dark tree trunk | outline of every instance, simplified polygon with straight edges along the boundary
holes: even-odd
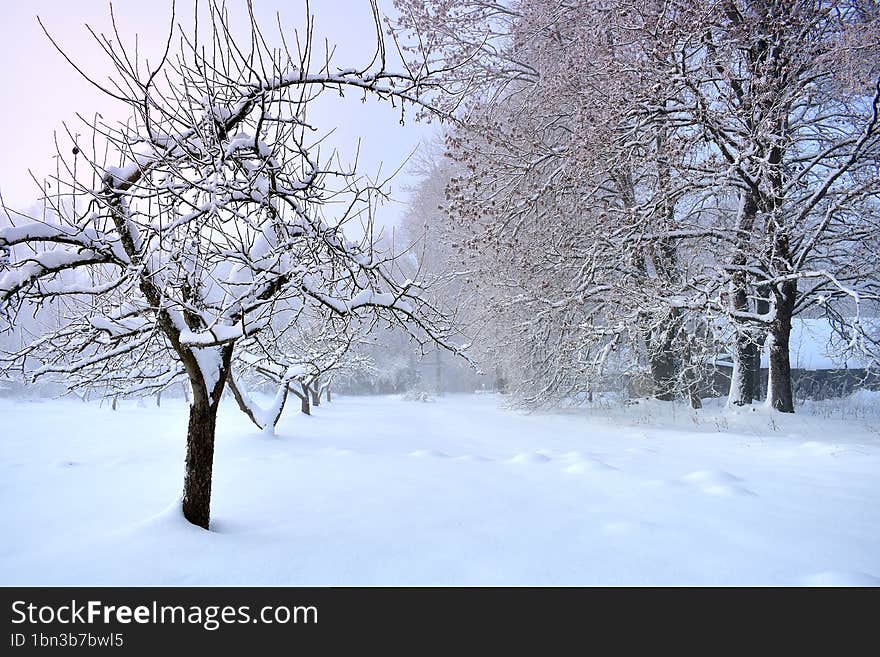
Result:
[[[333,402],[332,401],[332,396],[330,387],[328,386],[326,389],[326,401],[329,403]]]
[[[736,341],[734,359],[735,370],[731,384],[729,402],[735,405],[749,405],[755,401],[755,391],[760,389],[760,360],[759,335],[756,331],[743,329],[738,335]]]
[[[307,385],[302,385],[302,394],[300,395],[301,403],[301,411],[303,414],[310,415],[310,391]]]
[[[676,396],[678,385],[680,359],[675,352],[675,339],[678,328],[679,314],[674,308],[668,316],[662,319],[657,327],[650,329],[648,336],[649,364],[653,385],[653,396],[657,399],[664,401],[673,401]]]
[[[310,391],[311,397],[311,401],[313,406],[320,406],[321,402],[321,394],[320,383],[316,380]]]
[[[671,353],[660,353],[662,354],[652,355],[650,359],[650,366],[653,385],[653,395],[656,399],[664,401],[672,401],[675,397],[675,388],[674,384],[675,376],[675,364]]]
[[[161,407],[161,400],[162,392],[161,390],[157,392],[156,397],[156,405],[157,407]]]
[[[778,411],[788,413],[794,413],[794,404],[791,378],[790,355],[790,337],[794,304],[797,292],[797,286],[795,281],[788,281],[781,284],[777,293],[776,316],[770,327],[768,395],[768,401],[771,407]]]
[[[233,346],[229,345],[221,349],[221,357],[216,379],[211,390],[207,389],[202,373],[197,364],[190,371],[192,399],[190,406],[185,467],[184,492],[182,506],[184,517],[190,522],[205,529],[209,529],[214,449],[217,413],[224,391],[231,363]]]
[[[183,508],[184,515],[188,521],[207,530],[209,526],[214,446],[218,403],[211,403],[205,394],[195,394],[190,410],[187,440],[186,467]]]

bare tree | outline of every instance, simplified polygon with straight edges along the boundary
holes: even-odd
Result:
[[[580,1],[497,2],[449,0],[418,3],[402,0],[400,28],[418,36],[438,61],[458,64],[442,89],[462,120],[449,138],[449,151],[461,167],[449,183],[449,214],[464,255],[473,257],[486,310],[501,328],[498,347],[513,355],[510,365],[532,401],[551,393],[566,397],[589,388],[612,352],[622,357],[634,381],[645,368],[653,395],[664,400],[683,393],[697,404],[696,381],[722,338],[731,340],[735,364],[729,402],[746,405],[757,395],[760,354],[766,335],[771,359],[768,403],[778,411],[793,411],[788,343],[793,315],[819,308],[832,315],[854,314],[850,334],[869,340],[858,319],[859,310],[876,299],[877,273],[870,237],[876,225],[878,138],[878,16],[876,4],[857,0]]]
[[[764,334],[768,334],[770,379],[767,402],[778,411],[794,412],[788,343],[793,315],[805,309],[843,296],[852,300],[876,298],[876,266],[853,268],[857,260],[849,254],[874,228],[877,218],[869,200],[878,196],[876,165],[880,151],[880,72],[877,65],[878,22],[875,7],[857,0],[739,0],[710,3],[686,3],[681,13],[677,52],[668,75],[681,83],[680,94],[658,112],[687,132],[697,127],[703,151],[694,168],[710,178],[718,196],[730,189],[738,198],[736,219],[718,227],[729,230],[729,249],[722,276],[729,284],[728,315],[736,331],[735,364],[730,403],[751,403]]]
[[[452,238],[467,261],[460,269],[480,292],[476,308],[486,311],[482,321],[499,328],[486,340],[488,351],[508,353],[521,393],[532,404],[594,389],[611,353],[629,352],[633,377],[645,369],[652,382],[648,393],[669,400],[686,392],[696,404],[692,359],[701,324],[687,316],[694,302],[688,287],[695,273],[694,253],[680,249],[681,200],[687,193],[674,165],[687,153],[666,135],[672,131],[658,120],[645,121],[643,106],[663,102],[671,87],[660,65],[672,52],[665,40],[668,18],[662,3],[518,2],[502,3],[462,0],[428,3],[420,10],[403,2],[401,26],[432,46],[443,62],[466,62],[449,76],[450,104],[458,105],[457,94],[470,94],[459,124],[449,133],[448,152],[457,165],[448,188]],[[468,83],[467,74],[479,81],[475,92]]]
[[[372,4],[378,41],[374,60],[359,68],[333,66],[327,53],[315,54],[312,17],[303,35],[279,29],[274,47],[250,10],[249,41],[234,40],[226,10],[212,3],[188,33],[172,20],[165,51],[155,67],[146,66],[137,52],[109,36],[94,35],[115,69],[109,84],[99,84],[73,64],[88,80],[127,110],[129,119],[121,125],[86,119],[87,139],[67,130],[70,146],[58,145],[60,172],[50,180],[55,193],[45,199],[51,211],[40,217],[16,217],[0,231],[0,246],[29,249],[0,277],[0,297],[5,305],[57,303],[64,308],[63,324],[5,360],[6,368],[23,368],[30,358],[44,363],[33,375],[60,373],[75,385],[111,377],[159,388],[182,376],[188,381],[191,394],[182,512],[191,523],[208,528],[217,411],[239,342],[263,333],[279,309],[310,302],[340,316],[372,309],[395,322],[414,323],[425,337],[443,342],[447,327],[442,316],[421,298],[412,282],[397,283],[368,235],[356,244],[342,232],[347,223],[369,213],[381,187],[363,180],[336,158],[319,158],[306,110],[323,92],[369,94],[395,105],[416,104],[432,79],[429,69],[388,71],[377,8]]]
[[[322,397],[329,396],[330,387],[335,380],[370,372],[370,361],[357,352],[356,347],[373,325],[369,322],[359,320],[351,314],[341,317],[319,309],[313,309],[313,316],[305,319],[303,309],[296,312],[295,318],[282,318],[280,330],[267,330],[261,335],[247,340],[240,346],[236,355],[236,363],[243,374],[234,378],[230,372],[229,385],[239,407],[253,423],[267,433],[273,433],[281,417],[290,393],[299,398],[301,412],[311,415],[311,406],[320,405]],[[261,408],[250,396],[245,385],[249,382],[254,385],[269,384],[276,390],[273,400],[268,408]]]

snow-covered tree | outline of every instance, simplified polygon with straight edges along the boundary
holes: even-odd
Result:
[[[272,433],[280,420],[290,393],[299,398],[301,413],[310,414],[312,406],[319,406],[323,398],[328,398],[334,381],[372,372],[371,360],[357,351],[357,347],[369,331],[372,325],[359,322],[350,314],[342,317],[321,308],[313,308],[310,317],[301,309],[291,316],[281,313],[277,328],[271,328],[243,342],[237,350],[234,367],[244,374],[228,377],[229,385],[239,407],[257,426],[267,432]],[[262,408],[251,398],[246,387],[248,383],[258,386],[268,384],[274,391],[273,401],[268,408]]]
[[[728,283],[727,314],[736,330],[735,368],[729,400],[737,405],[751,401],[758,354],[767,333],[770,358],[769,405],[780,411],[793,412],[789,349],[792,316],[801,311],[841,296],[856,301],[876,298],[877,268],[862,257],[854,257],[876,225],[877,164],[880,153],[880,68],[878,62],[880,29],[876,4],[850,0],[730,0],[682,5],[675,49],[679,56],[669,59],[668,76],[680,86],[671,102],[653,108],[656,114],[696,139],[690,172],[700,174],[718,197],[729,192],[737,198],[735,218],[715,225],[726,231],[728,248],[722,276]]]
[[[663,16],[656,2],[644,5],[654,9],[655,36],[634,44],[627,36],[633,26],[609,7],[583,2],[488,3],[465,1],[426,3],[422,13],[405,13],[401,25],[435,47],[435,54],[442,62],[467,62],[449,78],[454,93],[470,93],[470,99],[448,141],[448,152],[458,165],[450,180],[448,214],[455,224],[452,239],[467,261],[461,267],[479,294],[487,319],[497,330],[483,330],[487,350],[506,354],[521,392],[529,401],[540,402],[592,389],[613,352],[630,354],[634,373],[643,357],[653,381],[651,393],[666,400],[693,386],[692,361],[684,358],[694,340],[695,323],[684,316],[682,255],[664,234],[675,228],[677,200],[682,196],[681,185],[673,178],[671,161],[683,155],[658,130],[648,129],[636,114],[645,98],[662,97],[665,81],[644,63],[662,56]],[[480,81],[476,92],[467,85],[468,74]],[[643,86],[649,94],[632,93]]]
[[[6,307],[53,302],[64,308],[61,324],[6,360],[6,370],[37,360],[34,377],[58,372],[72,385],[88,382],[100,386],[111,379],[129,381],[132,390],[185,376],[191,391],[182,512],[191,523],[208,528],[217,411],[239,343],[260,336],[280,310],[313,303],[338,316],[371,314],[414,327],[424,338],[443,342],[449,326],[410,281],[398,282],[368,234],[360,243],[349,240],[343,228],[371,206],[379,190],[331,157],[319,158],[306,108],[324,92],[369,94],[395,105],[417,104],[432,78],[429,69],[389,71],[375,4],[376,25],[363,27],[380,35],[375,58],[359,68],[334,66],[327,53],[316,53],[311,22],[304,36],[280,30],[274,47],[251,13],[247,43],[233,38],[226,11],[210,2],[209,13],[188,33],[173,20],[164,54],[149,67],[136,50],[107,37],[97,36],[115,69],[109,83],[91,82],[129,112],[125,123],[89,122],[90,133],[68,131],[70,146],[59,146],[60,169],[44,216],[10,216],[11,225],[0,228],[0,245],[18,251],[0,278],[0,297]]]
[[[500,328],[499,347],[510,356],[525,396],[570,395],[590,387],[611,354],[634,376],[646,369],[654,396],[666,398],[685,393],[696,403],[697,380],[721,340],[731,339],[736,364],[730,402],[749,403],[756,393],[759,352],[769,332],[771,383],[767,401],[777,410],[792,411],[788,338],[793,314],[840,300],[857,309],[876,298],[877,271],[870,236],[876,224],[878,137],[877,4],[858,0],[581,1],[487,2],[480,0],[433,0],[419,4],[402,0],[399,29],[428,45],[436,63],[456,65],[439,92],[459,116],[447,150],[461,167],[449,184],[449,213],[469,270],[478,271],[484,306]]]

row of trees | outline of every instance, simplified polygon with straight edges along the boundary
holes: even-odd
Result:
[[[391,28],[429,51],[429,62],[447,71],[435,101],[459,120],[445,132],[447,159],[428,175],[415,200],[445,270],[457,273],[468,296],[474,337],[487,364],[501,367],[521,400],[538,404],[645,377],[651,394],[663,400],[683,395],[698,406],[701,382],[719,354],[729,350],[734,363],[729,402],[748,405],[757,396],[761,350],[769,350],[768,404],[779,411],[793,412],[789,339],[795,315],[827,316],[842,337],[842,349],[876,363],[877,333],[872,319],[877,305],[880,234],[880,7],[866,0],[427,0],[398,0],[401,17]]]

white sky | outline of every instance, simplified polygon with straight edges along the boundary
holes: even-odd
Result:
[[[62,122],[76,126],[75,111],[89,115],[97,111],[105,117],[124,118],[117,104],[81,78],[52,46],[36,22],[37,14],[72,59],[97,80],[105,80],[112,70],[104,54],[98,48],[82,24],[87,23],[97,32],[112,32],[107,0],[30,0],[26,2],[6,2],[0,32],[0,88],[4,97],[0,109],[2,155],[0,159],[0,189],[7,204],[21,209],[32,204],[38,193],[27,169],[32,169],[39,179],[54,170],[53,130],[63,134]],[[355,94],[344,100],[329,91],[311,113],[312,120],[322,129],[338,128],[328,143],[340,149],[344,162],[353,157],[358,138],[361,142],[360,171],[373,176],[381,165],[383,173],[392,173],[423,140],[427,140],[435,128],[414,123],[410,111],[405,126],[399,125],[400,113],[389,105],[372,100],[362,104]],[[316,36],[336,44],[335,64],[345,68],[370,62],[376,42],[368,0],[311,0],[311,8],[316,17]],[[172,0],[116,0],[112,5],[124,40],[138,36],[140,53],[157,62],[164,49]],[[304,0],[254,0],[261,25],[271,29],[275,24],[275,11],[280,12],[283,24],[291,31],[304,25]],[[398,203],[382,207],[379,218],[384,223],[394,224],[402,206]],[[177,0],[178,21],[189,22],[194,0]],[[407,177],[403,172],[391,185],[396,199],[403,199]],[[228,0],[234,29],[237,11],[244,12],[244,0]],[[380,0],[380,9],[391,12],[391,0]]]

